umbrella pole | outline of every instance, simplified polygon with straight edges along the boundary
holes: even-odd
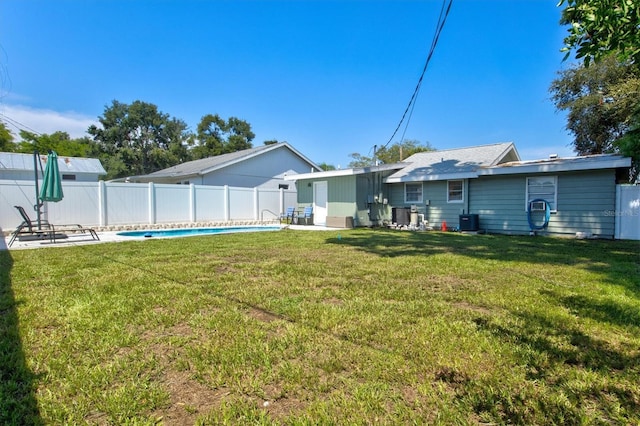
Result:
[[[41,230],[41,217],[39,197],[39,187],[38,180],[39,182],[38,173],[38,158],[39,154],[38,151],[34,151],[34,163],[35,185],[36,203],[33,208],[37,211],[37,220],[38,230]]]

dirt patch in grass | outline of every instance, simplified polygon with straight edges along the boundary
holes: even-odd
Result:
[[[252,307],[249,311],[249,316],[262,322],[270,322],[275,321],[282,318],[277,315],[273,313],[263,309],[256,307]]]
[[[493,312],[489,309],[485,307],[474,305],[467,302],[462,301],[460,302],[453,303],[453,307],[460,309],[467,310],[478,313],[488,315],[492,313]]]
[[[304,402],[294,397],[289,396],[283,391],[281,386],[276,385],[268,385],[264,388],[265,400],[259,400],[260,407],[266,411],[275,422],[283,421],[290,416],[303,411],[307,405]]]
[[[340,299],[333,297],[331,298],[325,299],[323,302],[330,305],[338,306],[343,304],[343,301]]]
[[[231,393],[225,389],[212,389],[190,378],[189,372],[179,372],[168,370],[161,382],[170,395],[170,403],[168,407],[156,411],[153,416],[165,424],[194,424],[197,416],[206,414],[213,409],[219,407],[224,398]]]
[[[287,398],[282,398],[272,401],[264,401],[262,405],[272,419],[277,423],[281,420],[284,420],[293,414],[303,411],[305,407],[304,403],[298,399],[285,397]]]

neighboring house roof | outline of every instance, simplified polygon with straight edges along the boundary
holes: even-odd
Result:
[[[106,175],[106,172],[101,163],[98,159],[90,158],[71,157],[63,156],[58,156],[58,165],[61,173],[89,174]],[[0,152],[0,169],[16,171],[34,171],[34,159],[33,154]],[[40,154],[39,158],[44,169],[48,158],[46,154]]]
[[[301,174],[285,176],[284,180],[291,180],[293,181],[307,179],[319,179],[343,176],[348,176],[368,173],[403,169],[406,165],[405,163],[394,163],[392,164],[385,164],[374,166],[355,168],[335,170],[319,172]]]
[[[142,176],[133,176],[128,179],[145,178],[145,179],[162,178],[188,178],[188,177],[205,175],[219,169],[227,167],[237,163],[277,149],[288,149],[310,165],[310,168],[320,170],[320,167],[315,164],[287,143],[285,142],[274,144],[261,146],[253,148],[187,162]]]
[[[528,173],[548,173],[568,171],[591,170],[631,167],[631,158],[615,154],[599,154],[594,155],[560,158],[553,158],[538,160],[508,162],[493,166],[480,169],[478,175],[498,175]]]
[[[509,142],[472,147],[416,153],[405,160],[405,167],[385,179],[385,183],[412,182],[469,178],[477,177],[479,168],[497,165],[506,162],[519,161],[520,157],[513,143]]]

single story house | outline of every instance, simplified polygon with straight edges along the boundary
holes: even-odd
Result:
[[[29,154],[6,152],[0,152],[0,180],[31,181],[35,179],[34,167],[37,167],[39,176],[42,177],[42,172],[40,169],[44,170],[48,158],[46,154],[39,154],[34,158],[34,154]],[[97,182],[100,176],[106,175],[106,172],[101,163],[98,159],[61,156],[58,156],[58,164],[61,176],[63,181],[92,182]]]
[[[417,153],[400,163],[375,167],[298,175],[286,178],[297,182],[299,207],[309,205],[314,206],[314,215],[321,211],[320,219],[315,222],[329,225],[353,222],[353,226],[382,226],[394,223],[402,225],[418,225],[420,221],[439,230],[443,227],[508,234],[527,234],[533,232],[541,234],[566,235],[586,234],[604,238],[614,238],[617,215],[608,213],[616,210],[616,184],[623,182],[632,159],[616,155],[596,155],[566,158],[551,157],[547,159],[532,161],[522,161],[513,143],[499,143],[474,147]]]
[[[129,177],[123,180],[127,182],[150,182],[166,184],[187,184],[255,188],[294,189],[290,181],[285,180],[285,177],[302,173],[321,171],[320,167],[304,156],[290,145],[286,142],[262,146],[230,153],[187,162],[145,175]]]

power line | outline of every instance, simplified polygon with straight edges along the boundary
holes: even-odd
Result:
[[[414,91],[397,127],[388,141],[382,148],[386,148],[393,139],[397,133],[408,114],[409,114],[403,135],[403,138],[409,123],[423,79],[436,47],[441,33],[452,6],[453,0],[449,0],[447,5],[447,0],[443,0],[443,1],[434,36],[424,67]]]
[[[25,130],[35,134],[37,136],[41,136],[41,133],[20,122],[9,117],[2,112],[0,110],[0,119],[6,123],[14,127],[19,131]]]

